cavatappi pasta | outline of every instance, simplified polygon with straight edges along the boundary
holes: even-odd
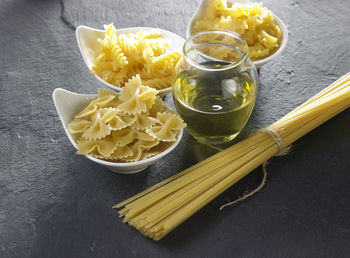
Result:
[[[238,3],[231,3],[224,0],[212,0],[209,3],[203,17],[195,22],[192,30],[192,34],[201,31],[209,29],[224,29],[233,31],[241,35],[248,45],[248,54],[250,59],[254,61],[265,58],[273,54],[280,46],[282,38],[282,32],[276,21],[272,12],[263,6],[262,3],[248,3],[244,4]]]
[[[350,107],[350,72],[291,112],[267,128],[259,131],[248,138],[216,154],[132,197],[115,206],[115,208],[122,208],[119,212],[124,222],[136,228],[145,235],[155,240],[159,240],[220,194],[253,170],[304,135],[342,111]]]
[[[112,91],[99,89],[98,97],[79,113],[74,118],[68,125],[69,132],[72,134],[77,144],[78,154],[89,155],[106,160],[118,162],[129,162],[141,160],[155,155],[163,151],[176,141],[178,134],[186,126],[179,116],[174,112],[166,108],[162,100],[156,96],[158,91],[147,86],[144,86],[139,75],[135,75],[125,85],[122,92],[118,95]]]
[[[105,25],[105,34],[103,39],[98,39],[100,48],[96,55],[96,59],[90,71],[105,81],[119,87],[124,87],[125,83],[133,76],[139,73],[144,85],[157,89],[161,89],[170,87],[175,76],[174,71],[176,65],[181,56],[179,52],[171,49],[169,42],[163,38],[162,33],[158,30],[142,30],[136,33],[124,34],[117,34],[114,25]]]

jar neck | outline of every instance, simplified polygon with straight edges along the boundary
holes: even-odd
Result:
[[[207,30],[196,33],[187,39],[183,47],[183,52],[186,62],[192,66],[200,69],[212,71],[220,71],[237,67],[244,63],[247,58],[248,46],[242,37],[238,34],[234,32],[226,30]]]

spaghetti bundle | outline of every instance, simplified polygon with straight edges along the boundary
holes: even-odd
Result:
[[[350,106],[350,73],[348,73],[313,97],[267,128],[260,130],[253,135],[238,143],[153,186],[146,190],[115,206],[115,208],[122,208],[119,212],[124,222],[134,227],[147,236],[155,240],[159,240],[216,197],[260,165],[283,150],[293,142]]]

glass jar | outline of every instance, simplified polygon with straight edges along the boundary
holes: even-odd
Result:
[[[197,141],[212,144],[220,144],[228,142],[235,138],[240,132],[248,120],[255,104],[258,90],[258,78],[257,71],[254,65],[247,55],[248,47],[246,43],[242,37],[234,32],[223,30],[207,30],[192,35],[185,43],[183,47],[183,56],[177,65],[176,70],[177,76],[173,88],[173,97],[178,112],[186,123],[188,131]]]

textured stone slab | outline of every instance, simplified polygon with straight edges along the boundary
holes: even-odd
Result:
[[[346,111],[297,142],[290,155],[272,160],[269,166],[269,183],[261,193],[233,208],[219,211],[218,206],[243,193],[248,188],[253,188],[259,183],[261,172],[257,170],[199,212],[159,243],[146,239],[133,229],[121,223],[112,207],[116,203],[193,164],[208,153],[187,134],[177,150],[142,173],[126,176],[113,173],[77,155],[65,136],[51,99],[53,88],[60,87],[83,93],[93,93],[101,86],[86,68],[78,51],[73,28],[80,24],[101,28],[104,23],[114,22],[117,27],[146,26],[165,28],[184,37],[186,25],[199,1],[138,1],[86,0],[33,1],[1,0],[0,5],[0,190],[0,257],[246,257],[347,257],[350,250],[350,207],[350,162],[349,158],[350,140],[350,110]],[[268,0],[263,3],[285,21],[291,34],[286,52],[281,57],[260,69],[260,90],[255,110],[240,139],[259,128],[269,125],[336,79],[350,70],[349,33],[350,20],[349,15],[350,1],[342,0],[331,3],[324,1],[286,1]],[[173,103],[169,95],[165,101]]]

